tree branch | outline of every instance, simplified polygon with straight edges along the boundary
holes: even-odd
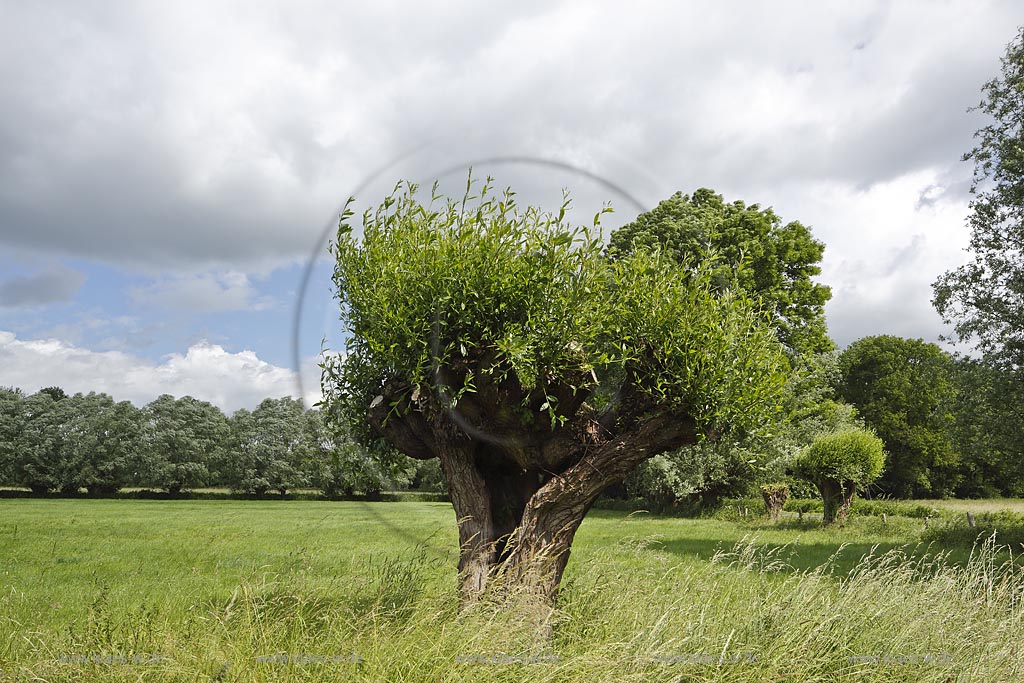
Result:
[[[386,383],[382,393],[372,400],[367,412],[367,422],[375,433],[389,441],[396,449],[410,457],[423,460],[437,457],[435,437],[423,409],[423,401],[404,383],[391,381]],[[397,401],[393,409],[391,405]]]

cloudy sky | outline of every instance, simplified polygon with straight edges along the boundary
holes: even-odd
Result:
[[[1024,8],[1012,1],[578,3],[522,2],[499,14],[483,3],[195,2],[0,2],[0,384],[31,390],[56,383],[72,391],[101,390],[141,404],[161,393],[190,394],[232,410],[274,395],[316,395],[320,345],[338,346],[327,261],[314,259],[303,297],[303,276],[346,196],[356,194],[362,208],[380,200],[399,178],[459,188],[469,165],[518,190],[526,201],[556,208],[563,186],[572,192],[581,222],[606,200],[617,210],[605,223],[609,231],[675,192],[708,187],[806,224],[827,247],[821,280],[834,289],[827,311],[831,334],[842,345],[865,335],[889,333],[935,341],[943,329],[930,304],[932,280],[965,259],[969,166],[960,160],[984,120],[969,112],[1024,17]]]

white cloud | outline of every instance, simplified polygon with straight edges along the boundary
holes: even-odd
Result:
[[[20,340],[13,333],[0,331],[0,385],[17,386],[30,393],[44,386],[59,385],[69,393],[95,391],[105,392],[120,400],[130,400],[140,406],[165,393],[176,396],[191,395],[219,406],[229,414],[241,407],[252,409],[264,398],[294,395],[297,391],[294,371],[264,362],[251,350],[232,353],[218,345],[202,342],[193,345],[183,354],[169,354],[156,364],[133,355],[118,351],[96,352],[55,339]],[[308,406],[320,398],[315,387],[307,387],[305,399]]]
[[[233,271],[219,273],[205,273],[175,276],[162,279],[148,286],[131,288],[130,297],[137,303],[199,313],[238,310],[263,310],[273,307],[275,302],[271,297],[260,296],[245,273]]]
[[[798,199],[784,199],[774,207],[787,220],[798,220],[812,227],[813,234],[827,245],[820,281],[832,287],[833,297],[826,307],[831,336],[843,346],[865,335],[890,334],[934,341],[947,329],[931,305],[932,283],[944,272],[963,263],[969,235],[965,222],[968,209],[965,199],[939,197],[934,201],[921,204],[919,197],[941,182],[934,171],[921,171],[861,190],[837,183],[817,183]]]

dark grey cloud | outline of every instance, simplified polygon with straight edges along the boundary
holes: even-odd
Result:
[[[335,3],[241,4],[30,3],[7,8],[0,40],[0,244],[158,268],[236,267],[301,258],[339,203],[371,170],[434,139],[442,144],[395,169],[418,179],[452,162],[502,154],[530,154],[577,163],[631,187],[651,204],[674,191],[703,185],[769,195],[780,184],[830,180],[864,188],[923,168],[956,165],[977,123],[963,111],[976,100],[980,84],[991,76],[1020,11],[1007,2],[971,2],[804,6],[689,4],[641,11],[612,4],[527,3],[498,16],[481,4],[465,3],[446,12],[394,3],[341,7]],[[502,168],[504,181],[546,197],[543,182],[573,181],[525,168]],[[579,203],[589,208],[612,196],[577,179]]]
[[[0,308],[24,308],[71,301],[87,278],[81,272],[66,268],[56,268],[51,270],[31,275],[13,277],[0,282]]]

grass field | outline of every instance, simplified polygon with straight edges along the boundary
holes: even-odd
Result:
[[[1008,499],[995,498],[991,499],[962,500],[956,499],[919,500],[914,502],[921,504],[944,509],[965,512],[969,510],[976,513],[1003,511],[1009,511],[1019,513],[1024,513],[1024,499]]]
[[[853,519],[845,529],[821,530],[812,519],[774,524],[756,519],[675,519],[606,511],[592,511],[577,536],[558,608],[550,613],[535,606],[485,603],[460,611],[453,591],[457,535],[449,504],[278,501],[0,500],[0,681],[252,681],[372,680],[401,681],[835,681],[1013,681],[1024,677],[1024,577],[1005,563],[1008,554],[958,549],[949,553],[917,544],[922,520],[900,517]],[[538,636],[537,621],[546,620],[551,636]]]

